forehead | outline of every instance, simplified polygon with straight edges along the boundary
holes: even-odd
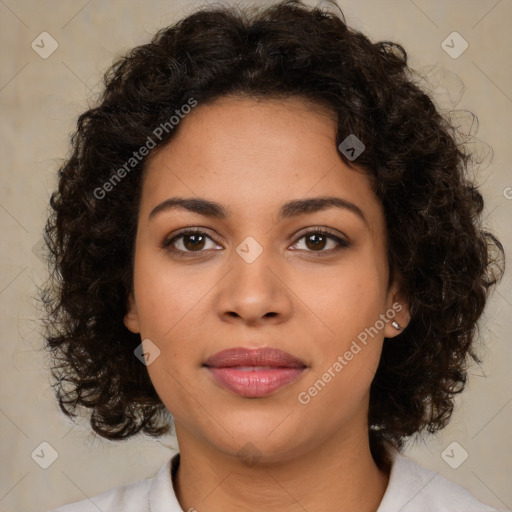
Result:
[[[198,106],[181,120],[173,139],[150,157],[146,165],[142,207],[148,207],[173,196],[206,198],[225,205],[228,216],[236,214],[237,218],[249,217],[260,211],[276,213],[284,203],[292,199],[334,195],[361,206],[375,227],[381,227],[382,208],[372,189],[368,176],[356,168],[348,168],[340,158],[336,146],[336,116],[324,107],[299,98],[257,100],[245,97],[225,97],[208,104]]]

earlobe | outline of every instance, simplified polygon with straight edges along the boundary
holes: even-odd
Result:
[[[394,291],[390,295],[390,299],[388,303],[388,308],[385,316],[391,320],[386,323],[384,333],[386,338],[393,338],[405,330],[410,321],[410,310],[409,305],[400,292],[394,286]]]
[[[128,297],[128,305],[126,314],[125,314],[123,322],[127,329],[134,333],[140,333],[139,323],[137,310],[134,298],[131,292]]]

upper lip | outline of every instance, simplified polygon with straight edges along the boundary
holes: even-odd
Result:
[[[297,368],[307,367],[302,361],[288,353],[278,349],[268,347],[260,348],[253,348],[237,347],[218,352],[207,359],[204,365],[210,367],[217,367],[256,366],[286,367]]]

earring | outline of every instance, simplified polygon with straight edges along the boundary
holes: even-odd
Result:
[[[400,331],[402,329],[399,323],[398,325],[398,322],[394,321],[393,320],[392,325],[395,329]]]

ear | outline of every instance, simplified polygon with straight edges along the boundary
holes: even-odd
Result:
[[[386,338],[393,338],[402,332],[406,328],[410,321],[410,307],[400,291],[398,286],[395,282],[391,287],[388,293],[386,316],[389,320],[385,326],[384,333]],[[400,330],[393,326],[393,322],[397,322],[400,326]]]
[[[124,324],[131,332],[136,333],[140,333],[139,323],[137,310],[134,298],[132,293],[130,292],[128,299],[128,304],[127,311],[124,317]]]

